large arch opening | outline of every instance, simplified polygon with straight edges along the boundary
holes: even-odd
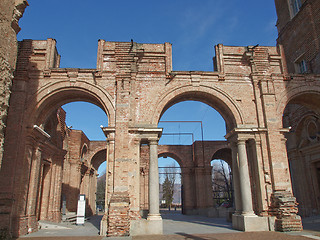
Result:
[[[152,123],[156,124],[159,122],[165,112],[170,108],[176,104],[187,101],[191,101],[200,102],[207,105],[211,107],[222,117],[224,121],[224,125],[223,129],[226,129],[226,133],[230,131],[243,122],[243,117],[237,105],[233,99],[226,93],[222,91],[217,89],[205,88],[199,87],[196,92],[193,87],[187,86],[174,89],[166,94],[158,103],[152,118]]]
[[[234,126],[234,118],[227,114],[229,110],[224,109],[223,104],[219,103],[218,109],[225,115],[221,114],[212,107],[218,101],[211,102],[206,94],[200,100],[200,95],[193,93],[192,94],[178,97],[168,102],[161,114],[161,118],[159,122],[158,127],[164,128],[158,147],[160,150],[166,148],[177,156],[174,159],[178,161],[181,167],[181,184],[183,185],[182,196],[182,213],[188,215],[198,215],[213,216],[214,201],[212,187],[212,172],[211,162],[213,154],[219,149],[227,146],[224,136],[226,135],[226,124],[230,128]],[[228,118],[228,122],[223,120]]]
[[[27,121],[27,126],[33,126],[33,131],[30,132],[27,138],[27,149],[30,144],[35,145],[32,150],[38,154],[35,165],[31,165],[31,172],[35,172],[35,179],[30,180],[29,186],[33,189],[32,194],[36,195],[38,200],[30,204],[35,206],[36,220],[43,220],[55,222],[64,221],[74,222],[76,218],[79,195],[85,195],[85,213],[87,217],[96,214],[97,170],[102,161],[106,161],[106,153],[102,151],[98,151],[101,146],[106,149],[105,136],[101,130],[101,126],[108,126],[109,118],[113,114],[108,102],[102,102],[108,97],[99,90],[93,93],[92,87],[90,91],[79,88],[72,89],[67,87],[49,91],[40,91],[37,96],[37,103],[31,103],[27,112],[31,114]],[[32,137],[36,142],[34,143],[28,143]],[[50,93],[47,96],[44,92]],[[36,173],[39,168],[39,174]]]
[[[311,91],[309,91],[291,96],[283,112],[283,127],[289,129],[285,136],[287,140],[286,144],[293,191],[298,203],[299,214],[303,217],[307,217],[320,214],[320,160],[319,156],[320,152],[320,109],[319,107],[320,95]]]
[[[64,149],[67,153],[64,162],[62,181],[62,194],[63,198],[66,202],[66,216],[74,215],[79,194],[84,194],[86,199],[86,216],[90,216],[97,213],[97,207],[96,203],[97,195],[97,177],[98,169],[102,162],[106,160],[106,145],[104,135],[100,128],[101,124],[105,126],[108,124],[108,119],[104,111],[99,107],[91,103],[85,102],[72,102],[62,106],[62,109],[65,109],[67,118],[66,121],[68,133],[64,141]],[[80,148],[80,153],[79,158],[77,155],[79,151]],[[104,149],[100,150],[102,146]]]

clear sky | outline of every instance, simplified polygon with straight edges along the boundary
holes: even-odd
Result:
[[[276,22],[276,14],[273,0],[163,0],[159,1],[153,0],[93,0],[89,1],[69,0],[29,0],[29,6],[20,22],[22,30],[18,35],[18,39],[42,39],[53,38],[57,40],[58,51],[62,55],[61,67],[96,68],[96,56],[98,39],[104,39],[108,41],[128,41],[133,40],[140,43],[160,43],[169,42],[173,44],[173,70],[195,70],[212,71],[213,67],[212,60],[214,53],[214,45],[221,43],[227,45],[271,45],[275,45],[277,35],[275,26]]]
[[[221,43],[225,45],[244,46],[258,44],[272,46],[276,44],[277,33],[276,28],[276,16],[274,1],[264,0],[169,0],[156,1],[148,0],[119,0],[115,1],[104,0],[81,1],[77,0],[29,0],[29,5],[20,21],[20,25],[22,29],[18,35],[18,40],[27,39],[43,40],[49,38],[56,38],[58,51],[61,56],[61,67],[90,68],[96,68],[96,59],[98,38],[108,41],[128,41],[133,40],[139,43],[160,43],[169,42],[173,44],[173,69],[179,71],[199,70],[204,71],[213,71],[214,45]],[[161,120],[184,120],[203,121],[204,135],[204,140],[224,140],[225,130],[224,121],[216,111],[204,104],[195,102],[184,102],[176,105],[167,110]],[[91,140],[105,140],[99,125],[107,126],[107,118],[101,109],[90,104],[72,103],[64,106],[67,113],[67,124],[75,129],[82,129]],[[189,124],[183,123],[160,123],[159,127],[164,127],[164,133],[193,133],[195,140],[201,140],[201,130],[198,122]],[[161,139],[160,144],[190,144],[191,136],[180,136],[166,135]],[[159,163],[166,166],[167,162],[161,160]]]

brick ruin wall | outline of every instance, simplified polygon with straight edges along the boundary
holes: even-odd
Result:
[[[66,88],[70,86],[69,82],[84,88],[83,79],[93,82],[99,82],[109,94],[110,99],[117,95],[117,102],[105,103],[110,111],[110,122],[112,126],[116,123],[111,111],[113,103],[118,105],[123,118],[116,127],[116,131],[124,134],[121,138],[115,140],[117,146],[121,146],[121,142],[131,138],[131,134],[138,131],[130,125],[133,120],[145,124],[153,123],[147,114],[157,108],[155,116],[159,116],[166,104],[161,103],[156,106],[152,99],[160,97],[163,93],[173,89],[182,89],[186,86],[193,91],[192,98],[196,100],[206,100],[212,103],[225,115],[227,130],[237,137],[251,137],[259,145],[258,159],[251,158],[258,163],[257,167],[260,175],[262,166],[264,176],[258,175],[254,178],[260,182],[260,195],[256,201],[267,200],[258,204],[263,211],[269,211],[277,217],[277,230],[290,230],[299,229],[301,222],[296,216],[296,202],[290,191],[289,183],[288,167],[279,168],[284,158],[283,139],[275,131],[282,120],[275,108],[276,104],[280,109],[294,97],[295,91],[305,93],[312,91],[318,91],[318,76],[292,76],[291,78],[287,75],[281,47],[229,47],[221,45],[217,45],[216,66],[217,72],[212,73],[194,72],[171,72],[171,48],[170,44],[163,45],[119,43],[99,41],[97,67],[95,71],[76,69],[58,69],[58,58],[53,40],[42,41],[26,41],[21,44],[21,60],[25,59],[27,65],[20,69],[22,74],[26,67],[42,73],[41,77],[49,81],[55,77],[67,80]],[[1,74],[4,92],[2,121],[5,121],[8,103],[8,95],[15,66],[15,58],[17,23],[27,2],[22,0],[15,9],[9,4],[0,6],[8,16],[1,15],[5,27],[4,33],[9,36],[10,43],[1,43],[1,46],[10,46],[9,56],[1,52]],[[128,218],[139,209],[136,190],[142,187],[140,183],[135,182],[130,185],[129,212]],[[203,95],[196,93],[203,91],[205,85],[214,88],[218,87],[220,92],[227,91],[232,97],[233,105],[221,95],[222,102],[210,97],[213,92],[208,92]],[[24,75],[16,75],[17,81],[15,89],[22,92],[31,87],[45,88],[45,84],[39,80],[39,86],[33,86],[31,82],[27,87],[22,84]],[[116,190],[123,188],[129,180],[128,176],[117,175],[121,181],[112,183]],[[234,131],[235,123],[242,121],[247,124],[241,128],[249,127],[251,131],[239,133]],[[132,174],[132,170],[140,172],[141,169],[131,169],[115,159],[115,169],[125,168],[127,174]],[[34,220],[28,223],[27,218],[22,217],[14,220],[18,227],[35,224]],[[116,147],[117,159],[125,159],[127,152]],[[235,119],[228,118],[229,114],[224,108],[227,104],[233,113],[240,111],[241,115],[234,115]],[[174,99],[171,104],[191,97],[183,95],[183,90],[177,90],[175,94],[181,94],[182,98]],[[22,196],[20,205],[23,205],[23,189],[16,189],[17,196]],[[132,92],[136,100],[140,99],[138,103],[128,101],[128,97]],[[128,158],[137,161],[136,151],[130,152]],[[127,234],[128,220],[124,220],[123,236]],[[53,219],[59,219],[57,209],[52,209]],[[317,63],[317,56],[312,56],[311,51],[306,56]],[[126,209],[127,196],[123,196],[121,201]],[[54,169],[58,178],[61,168],[57,165]],[[85,95],[84,99],[93,101],[101,106],[96,100]],[[245,91],[251,94],[244,99],[241,93]],[[132,149],[136,149],[134,141],[127,145]],[[29,46],[35,46],[38,52],[31,52]],[[80,166],[77,171],[89,174]],[[257,109],[256,115],[252,115],[250,109]],[[311,46],[313,40],[302,41]],[[146,79],[151,78],[158,79],[152,83]],[[236,90],[232,85],[236,80],[238,84]],[[122,121],[129,122],[130,134],[126,130],[129,126]],[[25,176],[21,176],[18,181],[23,183]],[[27,156],[23,153],[19,153],[22,159]],[[293,67],[288,65],[289,70],[293,73]],[[104,81],[108,78],[116,81]],[[8,203],[8,212],[12,211]],[[54,61],[50,56],[57,56]],[[261,96],[262,101],[254,96]],[[203,196],[199,191],[196,196]],[[131,110],[128,112],[128,102]],[[140,112],[134,112],[138,107]],[[259,125],[258,129],[251,127]],[[199,177],[198,182],[204,182]],[[316,63],[312,68],[317,69]],[[297,17],[297,21],[304,19]],[[270,154],[270,161],[266,158]],[[120,198],[120,194],[113,199]],[[240,108],[235,110],[234,105]],[[31,74],[31,79],[36,76]],[[111,216],[108,221],[113,221]],[[156,95],[152,90],[156,89]],[[149,91],[142,91],[144,88]],[[23,166],[28,169],[27,165]]]
[[[0,170],[1,166],[3,154],[4,137],[6,125],[12,82],[14,71],[16,67],[17,49],[17,44],[18,46],[16,35],[20,30],[18,23],[19,19],[21,18],[28,3],[26,0],[19,0],[15,1],[9,0],[3,0],[0,4],[0,35],[2,36],[0,39],[0,94]]]
[[[274,107],[278,104],[273,96],[280,96],[289,83],[294,87],[307,80],[303,78],[288,81],[285,71],[285,67],[282,63],[281,47],[232,47],[220,45],[216,46],[216,59],[219,72],[171,72],[171,44],[154,44],[120,43],[99,41],[97,69],[58,69],[58,57],[53,38],[46,41],[24,41],[20,43],[20,58],[19,73],[16,78],[14,89],[22,95],[29,96],[35,106],[34,114],[29,115],[37,122],[41,123],[55,105],[57,101],[79,99],[92,102],[108,110],[108,117],[110,126],[107,131],[120,134],[120,138],[108,137],[108,144],[114,152],[109,152],[108,177],[117,181],[108,181],[109,201],[112,196],[116,199],[121,196],[121,191],[127,190],[130,197],[129,219],[139,219],[141,205],[140,194],[141,184],[136,176],[142,170],[139,166],[140,141],[145,141],[155,137],[141,126],[156,125],[163,109],[168,105],[191,98],[200,101],[206,101],[217,108],[226,120],[229,141],[243,137],[247,141],[254,139],[259,151],[254,153],[259,157],[251,159],[257,161],[256,172],[259,185],[257,197],[259,212],[268,212],[269,200],[274,188],[279,189],[285,189],[290,192],[290,185],[287,168],[280,168],[276,166],[284,166],[285,153],[280,135],[276,132],[282,120],[278,116]],[[194,177],[200,187],[195,187],[196,192],[191,194],[197,198],[198,207],[210,207],[209,195],[204,184],[210,177],[210,171],[200,168],[208,163],[202,161],[203,150],[195,153],[198,160]],[[43,104],[47,107],[36,108],[36,96],[29,95],[32,89],[37,88],[40,94],[55,93],[56,86],[60,89],[56,95],[48,96],[48,101]],[[31,108],[30,104],[26,105],[22,98],[17,95],[12,100],[16,106],[24,106]],[[17,142],[12,131],[12,136],[8,140],[8,148],[14,151],[14,145],[9,143]],[[123,117],[115,118],[114,107],[115,99],[119,100],[117,111]],[[268,156],[268,144],[271,144],[271,152],[274,163],[270,163]],[[23,85],[25,77],[25,69],[28,69],[29,78],[28,84]],[[87,94],[88,90],[100,97],[99,101]],[[240,133],[235,127],[237,122],[242,122]],[[166,99],[158,104],[155,100],[167,95]],[[254,96],[261,94],[264,98],[263,102]],[[54,83],[59,78],[58,84],[47,85],[48,81]],[[23,112],[13,111],[12,114],[23,115]],[[250,109],[259,109],[255,116]],[[251,128],[255,124],[259,124],[260,128]],[[209,151],[211,147],[206,146],[204,152]],[[118,191],[117,195],[113,195],[112,189]],[[228,98],[226,92],[233,96],[233,99]],[[247,97],[243,95],[244,91],[250,93]],[[25,117],[26,124],[32,119]],[[10,122],[14,126],[16,117]],[[142,124],[135,126],[132,121]],[[20,152],[21,160],[25,154]],[[267,178],[272,175],[273,182]],[[46,99],[46,95],[42,95],[41,99]],[[238,88],[233,88],[236,81]],[[82,93],[79,89],[86,89]],[[265,106],[260,109],[259,104]],[[29,136],[26,131],[24,137]],[[78,155],[81,150],[77,148]],[[21,147],[25,144],[22,140]],[[78,171],[83,171],[81,166]]]

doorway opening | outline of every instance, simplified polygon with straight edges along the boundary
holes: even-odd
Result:
[[[192,215],[203,215],[207,216],[211,215],[209,210],[215,207],[212,185],[212,170],[211,163],[212,157],[219,149],[228,147],[224,137],[226,133],[226,123],[220,114],[212,107],[200,101],[182,101],[173,105],[164,112],[157,126],[163,128],[163,133],[158,148],[159,156],[171,157],[178,163],[181,176],[181,208],[183,214]],[[178,168],[172,167],[171,168],[161,165],[164,158],[159,158],[160,183],[165,180],[161,179],[164,170],[172,170]],[[162,198],[162,192],[160,192],[160,199],[161,207],[167,206]]]

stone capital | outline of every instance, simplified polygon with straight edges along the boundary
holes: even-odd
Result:
[[[114,141],[115,133],[115,127],[106,127],[100,126],[106,138],[110,141],[114,140],[112,141]]]
[[[156,139],[149,139],[148,142],[149,140],[149,145],[158,145],[158,141],[160,140]]]

